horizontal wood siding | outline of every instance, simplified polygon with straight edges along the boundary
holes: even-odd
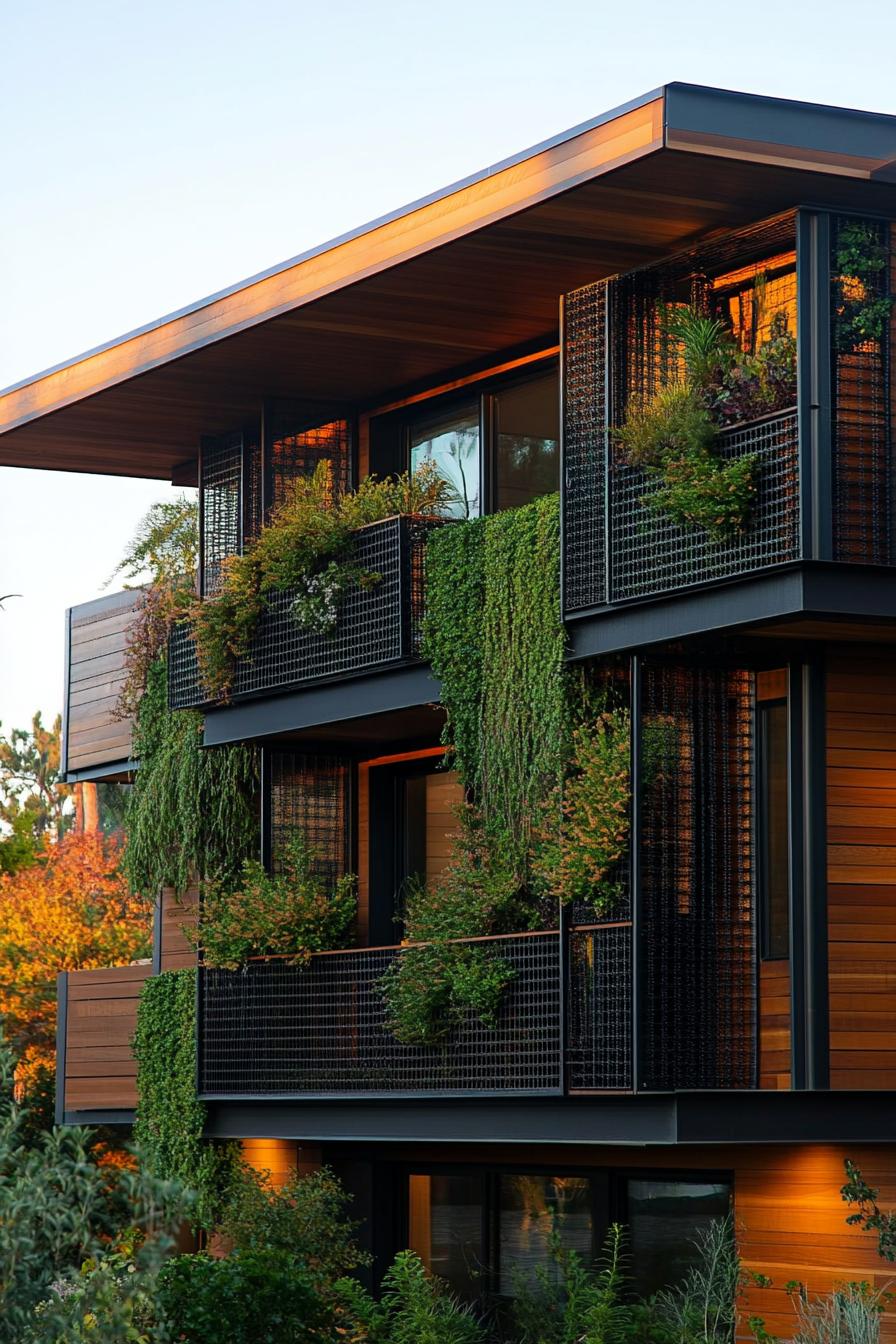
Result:
[[[139,591],[125,591],[71,609],[66,696],[66,770],[74,771],[105,765],[119,765],[130,760],[132,745],[132,722],[118,718],[115,711],[126,674],[125,656],[136,611],[143,596]]]
[[[896,657],[881,650],[863,650],[861,655],[836,653],[829,660],[827,697],[828,875],[831,1083],[832,1088],[890,1089],[896,1087]]]
[[[160,971],[181,969],[196,965],[197,957],[196,950],[187,938],[185,930],[195,927],[197,921],[199,893],[198,885],[194,883],[179,897],[172,888],[163,888],[160,903],[161,933],[160,940]]]
[[[136,1105],[136,1067],[131,1044],[136,1025],[137,1006],[142,987],[152,971],[150,964],[69,972],[65,1036],[66,1044],[64,1090],[65,1112],[97,1110],[132,1110]]]
[[[789,1089],[791,1085],[791,1017],[789,960],[761,961],[759,981],[759,1057],[760,1089]]]
[[[426,878],[429,883],[436,882],[452,858],[458,830],[457,810],[463,802],[463,791],[457,771],[440,771],[426,777]]]

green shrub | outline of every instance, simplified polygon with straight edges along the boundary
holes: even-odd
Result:
[[[837,349],[844,354],[854,353],[869,342],[879,342],[885,336],[895,298],[889,293],[889,249],[881,237],[879,224],[857,219],[842,224],[838,229],[834,257],[834,341]]]
[[[253,955],[286,955],[296,964],[305,965],[312,953],[344,946],[357,911],[356,878],[344,874],[330,890],[325,880],[313,871],[313,856],[302,833],[293,834],[284,848],[280,870],[271,876],[257,859],[245,859],[239,879],[205,883],[198,925],[187,935],[202,950],[206,966],[237,969]]]
[[[398,1254],[384,1277],[380,1302],[375,1302],[356,1282],[344,1280],[337,1285],[341,1298],[340,1325],[342,1336],[358,1344],[486,1344],[488,1335],[469,1307],[459,1301],[442,1281],[428,1274],[418,1256],[409,1250]]]
[[[359,1248],[355,1239],[358,1224],[346,1216],[350,1198],[330,1169],[324,1168],[306,1175],[295,1174],[279,1189],[259,1181],[254,1173],[244,1168],[234,1180],[220,1223],[221,1236],[241,1252],[262,1252],[267,1249],[294,1255],[305,1265],[320,1287],[330,1285],[341,1276],[369,1263],[369,1256]]]
[[[317,1293],[313,1279],[298,1257],[280,1248],[235,1252],[222,1260],[203,1255],[183,1255],[169,1261],[159,1272],[156,1307],[158,1317],[174,1339],[196,1344],[326,1344],[334,1339],[330,1326],[330,1312]]]

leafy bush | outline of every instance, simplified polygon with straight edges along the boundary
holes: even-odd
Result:
[[[842,353],[852,354],[869,342],[879,342],[885,334],[895,298],[888,291],[889,250],[881,237],[879,226],[865,220],[852,220],[841,225],[838,230],[834,258],[835,279],[834,334],[836,348]]]
[[[244,1253],[270,1250],[291,1254],[303,1262],[320,1289],[332,1284],[342,1276],[370,1262],[369,1256],[359,1248],[355,1239],[358,1224],[346,1216],[350,1198],[330,1169],[324,1168],[306,1175],[295,1174],[278,1189],[259,1180],[256,1174],[244,1168],[235,1179],[219,1225],[223,1240]]]
[[[289,495],[276,507],[255,541],[243,554],[230,556],[223,562],[221,583],[214,595],[195,605],[191,618],[201,676],[210,697],[227,697],[236,660],[248,654],[253,634],[271,593],[298,588],[295,614],[301,627],[324,630],[335,620],[340,598],[351,585],[376,583],[378,576],[363,571],[352,556],[352,536],[358,529],[397,514],[444,514],[450,500],[450,487],[432,462],[416,471],[381,481],[369,476],[354,491],[334,499],[330,464],[322,461],[311,476],[300,476],[291,483]]]
[[[236,1251],[222,1260],[200,1254],[179,1256],[164,1265],[158,1277],[157,1314],[172,1337],[194,1344],[315,1344],[333,1341],[329,1311],[317,1293],[313,1278],[297,1256],[279,1247],[260,1250]]]
[[[488,1333],[469,1307],[459,1301],[441,1280],[429,1275],[419,1257],[410,1250],[398,1254],[384,1277],[380,1302],[375,1302],[355,1281],[343,1280],[337,1286],[342,1300],[340,1325],[342,1336],[358,1344],[486,1344]]]
[[[343,946],[357,911],[356,877],[343,874],[331,889],[323,878],[314,872],[313,857],[301,832],[292,835],[284,848],[281,870],[271,876],[257,859],[245,859],[240,881],[205,883],[197,927],[187,934],[202,949],[205,965],[237,970],[253,955],[287,955],[297,965],[306,965],[312,953]]]

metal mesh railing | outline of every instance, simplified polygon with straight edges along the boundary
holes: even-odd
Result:
[[[889,224],[879,221],[834,217],[832,221],[832,301],[831,324],[833,414],[833,534],[835,559],[870,564],[891,564],[894,559],[894,501],[890,371],[892,315],[882,322],[880,339],[857,340],[849,325],[850,299],[869,302],[886,301],[892,289],[894,261]],[[875,274],[861,282],[837,273],[837,257],[845,228],[859,229],[869,248],[877,249],[885,262]]]
[[[231,688],[231,699],[284,690],[307,682],[350,674],[419,658],[423,619],[425,546],[429,531],[442,520],[401,516],[373,524],[356,534],[353,559],[362,570],[379,577],[367,587],[354,586],[344,595],[333,634],[315,634],[300,627],[290,611],[296,594],[288,590],[273,593],[255,631],[248,655],[236,662]],[[175,709],[201,706],[210,702],[200,683],[192,640],[187,627],[177,627],[169,644],[169,705]]]
[[[639,1087],[651,1089],[756,1087],[756,928],[753,839],[753,674],[730,668],[644,663],[641,721],[640,950],[642,971]]]
[[[564,467],[563,513],[564,539],[563,573],[564,605],[567,610],[578,610],[598,605],[605,599],[605,521],[608,406],[607,351],[607,282],[599,282],[565,296],[563,311],[563,409]]]
[[[316,955],[305,969],[280,960],[256,961],[241,971],[200,969],[200,1094],[206,1097],[393,1094],[554,1093],[562,1089],[560,1046],[560,945],[557,933],[537,933],[489,939],[486,945],[512,965],[515,974],[505,993],[495,1028],[485,1027],[471,1011],[442,1046],[402,1046],[388,1030],[380,981],[402,950],[394,948],[363,949]]]
[[[573,1091],[630,1091],[633,1085],[632,926],[628,920],[574,929],[570,933],[567,1053],[568,1086]]]
[[[719,438],[719,454],[727,461],[754,454],[757,466],[757,492],[745,530],[723,540],[715,540],[702,528],[681,526],[649,505],[650,496],[660,488],[660,483],[647,478],[642,471],[629,467],[617,452],[612,455],[609,485],[610,551],[610,602],[645,596],[750,572],[799,558],[800,494],[798,420],[796,409],[724,431]]]

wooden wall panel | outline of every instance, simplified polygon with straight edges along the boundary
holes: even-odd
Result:
[[[791,1030],[790,969],[789,960],[760,961],[759,985],[759,1086],[763,1089],[789,1089],[791,1085]]]
[[[828,906],[830,1008],[831,1084],[834,1088],[890,1089],[896,1087],[896,657],[881,650],[863,650],[861,656],[837,652],[829,659],[827,706]]]
[[[130,759],[132,743],[132,722],[117,718],[115,711],[126,674],[125,656],[131,630],[142,595],[139,590],[121,592],[72,608],[69,635],[67,684],[65,688],[66,708],[66,769],[72,771],[110,764],[123,764]]]
[[[463,790],[456,771],[441,771],[428,776],[426,782],[426,878],[429,883],[436,881],[453,856],[455,839],[458,833],[457,810],[463,802]]]
[[[159,914],[161,919],[160,942],[160,971],[181,969],[196,965],[197,956],[196,952],[183,930],[196,925],[199,894],[197,885],[193,884],[179,898],[172,888],[164,888],[161,895]]]
[[[69,972],[68,980],[64,1095],[66,1112],[102,1109],[133,1109],[136,1104],[136,1066],[130,1044],[136,1027],[137,1004],[144,983],[151,973],[151,965],[146,963],[106,969]]]

